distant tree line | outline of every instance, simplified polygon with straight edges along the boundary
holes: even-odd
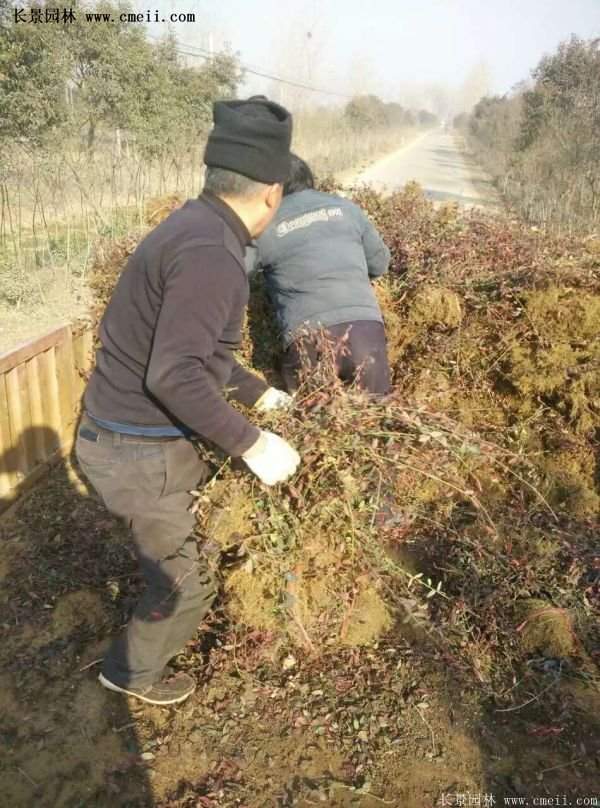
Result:
[[[532,83],[522,85],[509,95],[482,98],[469,116],[459,116],[454,123],[464,130],[485,167],[491,172],[504,195],[519,211],[532,221],[557,226],[563,229],[589,229],[597,226],[600,220],[600,39],[584,40],[574,37],[559,46],[555,53],[544,57],[532,73]]]
[[[346,106],[344,112],[345,117],[356,130],[383,127],[391,127],[432,126],[437,123],[437,117],[425,109],[417,111],[406,109],[396,102],[385,102],[375,95],[369,94],[354,97]]]

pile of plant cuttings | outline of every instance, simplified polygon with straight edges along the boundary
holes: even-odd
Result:
[[[307,375],[291,412],[265,420],[265,425],[289,439],[302,453],[302,467],[290,484],[271,491],[217,459],[218,475],[195,503],[208,547],[218,544],[231,563],[225,583],[234,620],[252,630],[265,630],[314,652],[336,643],[371,643],[398,620],[433,643],[441,641],[490,688],[512,674],[512,657],[538,653],[563,660],[591,677],[598,639],[597,616],[600,598],[597,522],[600,501],[598,448],[600,433],[600,239],[558,238],[507,218],[429,203],[415,184],[401,192],[385,199],[365,187],[351,194],[375,222],[392,252],[391,273],[376,287],[386,322],[394,385],[393,395],[377,402],[335,383],[331,345],[324,343],[320,368]],[[260,276],[254,283],[242,358],[273,380],[280,350]],[[91,280],[100,313],[136,240],[131,238],[100,251]],[[148,204],[148,224],[154,225],[180,203],[177,197]]]
[[[341,390],[333,383],[314,388],[315,374],[301,390],[293,412],[268,418],[262,425],[285,436],[301,453],[303,464],[291,483],[269,490],[244,474],[221,469],[211,485],[199,492],[196,505],[209,552],[217,546],[228,565],[225,581],[230,616],[236,625],[263,632],[271,655],[294,645],[306,653],[319,655],[335,647],[373,644],[394,625],[407,637],[443,654],[447,663],[474,676],[491,696],[509,688],[508,704],[512,704],[515,667],[532,658],[554,659],[586,679],[595,679],[594,651],[598,638],[598,547],[593,522],[571,517],[553,507],[534,458],[492,440],[444,415],[414,404],[397,392],[383,401],[368,400],[363,394]]]
[[[260,425],[286,437],[300,451],[302,463],[292,480],[274,489],[266,488],[234,462],[203,449],[214,464],[214,479],[195,496],[199,536],[223,579],[225,619],[237,669],[255,670],[265,663],[293,673],[302,659],[314,664],[366,648],[406,642],[414,654],[439,660],[460,682],[472,684],[498,719],[529,707],[542,708],[537,729],[557,734],[584,758],[597,753],[580,747],[582,726],[600,706],[600,541],[598,531],[600,496],[600,239],[557,238],[511,219],[429,203],[416,185],[385,199],[364,188],[351,194],[377,224],[392,252],[392,270],[376,287],[386,322],[394,385],[392,394],[377,401],[334,380],[332,345],[323,337],[321,366],[306,375],[290,411],[261,416]],[[242,358],[274,383],[280,350],[260,277],[254,281]],[[98,260],[92,284],[104,302],[132,245],[121,243]],[[175,202],[154,207],[167,212]]]
[[[228,584],[239,591],[239,618],[266,628],[285,617],[288,627],[307,648],[316,645],[312,634],[348,642],[363,605],[370,604],[374,634],[389,626],[389,609],[399,609],[448,641],[456,635],[463,663],[470,657],[476,676],[485,683],[510,670],[512,651],[517,648],[577,660],[589,674],[597,644],[597,611],[599,604],[598,538],[595,529],[599,512],[600,362],[600,240],[556,239],[519,223],[474,212],[464,215],[455,206],[433,207],[414,186],[386,200],[365,189],[354,196],[370,214],[392,250],[392,270],[377,290],[385,314],[395,393],[378,403],[335,385],[326,349],[321,372],[308,374],[291,415],[273,426],[300,448],[304,464],[292,484],[274,496],[240,478],[234,506],[249,558]],[[277,349],[259,282],[250,312],[246,358],[266,368],[277,364]],[[297,603],[290,621],[285,599]]]

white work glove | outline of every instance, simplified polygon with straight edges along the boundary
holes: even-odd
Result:
[[[293,401],[292,397],[285,392],[273,387],[269,387],[263,394],[254,405],[254,408],[260,412],[266,412],[278,409],[286,409],[290,407]]]
[[[274,433],[262,430],[259,439],[242,457],[248,466],[264,484],[271,486],[286,480],[294,473],[300,462],[300,457],[297,451],[283,439]]]

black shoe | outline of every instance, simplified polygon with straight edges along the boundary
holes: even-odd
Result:
[[[161,680],[144,688],[122,687],[110,682],[101,672],[98,678],[101,684],[107,689],[134,697],[148,703],[158,705],[167,705],[179,703],[188,698],[196,690],[196,683],[188,674],[180,673]]]

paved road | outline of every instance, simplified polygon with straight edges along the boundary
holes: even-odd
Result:
[[[458,138],[441,130],[433,130],[418,138],[410,144],[389,155],[358,174],[353,181],[360,183],[367,183],[383,193],[401,189],[408,182],[414,180],[422,186],[427,197],[435,201],[454,201],[466,207],[494,207],[498,202],[490,181],[476,165],[461,150]]]

